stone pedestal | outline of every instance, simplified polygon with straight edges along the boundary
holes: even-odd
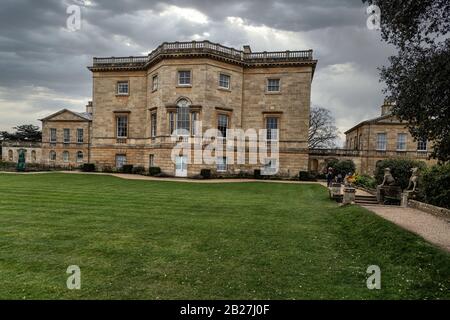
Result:
[[[343,205],[347,204],[351,204],[355,202],[356,189],[351,187],[346,187],[344,188],[343,201]]]
[[[330,198],[334,199],[335,198],[341,196],[341,184],[339,183],[332,183],[329,189]]]
[[[401,207],[405,207],[406,208],[408,206],[409,192],[403,192],[401,195]]]

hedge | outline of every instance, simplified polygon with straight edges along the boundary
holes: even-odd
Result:
[[[450,163],[442,165],[436,165],[423,171],[420,177],[419,182],[418,188],[424,201],[430,204],[450,209]]]
[[[414,167],[418,167],[421,173],[426,166],[425,163],[421,161],[404,159],[386,159],[378,162],[374,174],[377,184],[381,184],[383,180],[384,176],[384,168],[391,168],[391,173],[395,180],[397,185],[399,185],[403,190],[407,188],[411,174],[412,176],[411,169]]]

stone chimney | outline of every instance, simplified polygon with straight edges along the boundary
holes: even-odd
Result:
[[[244,45],[243,48],[243,52],[247,54],[252,53],[252,51],[250,45]]]
[[[384,116],[390,114],[392,112],[392,108],[395,104],[395,102],[392,102],[387,99],[386,98],[382,106],[381,107],[381,116]]]
[[[93,106],[92,101],[89,101],[87,105],[86,106],[86,112],[92,114],[93,112]]]

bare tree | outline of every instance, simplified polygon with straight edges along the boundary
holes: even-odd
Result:
[[[330,111],[324,108],[320,107],[312,107],[310,114],[310,120],[309,135],[308,140],[309,148],[336,148],[336,140],[338,137],[338,130],[335,124],[335,120]]]

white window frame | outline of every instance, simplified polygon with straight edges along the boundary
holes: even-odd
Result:
[[[266,137],[267,141],[278,141],[279,127],[279,117],[277,117],[269,116],[265,118],[265,125],[267,132],[267,133]],[[276,125],[276,129],[271,126],[269,129],[269,120],[275,120]],[[272,131],[273,128],[275,131]]]
[[[56,151],[52,150],[49,152],[49,160],[52,161],[56,161],[57,157]]]
[[[268,78],[267,80],[267,84],[266,89],[268,93],[279,93],[281,90],[281,79],[279,78]],[[276,85],[271,84],[271,81],[277,81],[278,84]],[[279,88],[277,90],[273,89],[275,88]]]
[[[70,129],[68,128],[64,128],[63,131],[63,143],[68,144],[70,143]]]
[[[405,133],[398,133],[397,136],[397,151],[407,151],[407,134]],[[404,137],[404,139],[400,139],[400,137]]]
[[[225,89],[229,90],[230,89],[231,77],[230,75],[224,73],[220,73],[219,76],[219,88]],[[223,76],[224,78],[224,79],[222,78]]]
[[[69,151],[65,150],[65,152],[64,150],[62,154],[63,162],[67,163],[68,161],[69,163],[70,156]]]
[[[178,85],[179,86],[191,86],[192,84],[192,74],[191,70],[178,70],[178,75],[177,73],[178,81],[177,79]],[[182,78],[182,74],[185,74],[183,73],[188,73],[189,75],[189,77],[183,76]],[[185,82],[188,78],[189,82]],[[183,78],[183,83],[182,81]]]
[[[420,152],[427,152],[428,150],[428,141],[426,139],[422,139],[417,141],[417,151]]]
[[[150,118],[151,126],[151,138],[155,138],[157,134],[157,112],[152,112],[151,115],[151,120]]]
[[[56,143],[57,141],[57,129],[55,128],[50,128],[50,143]]]
[[[121,168],[124,167],[122,166],[127,164],[127,156],[124,154],[116,154],[115,157],[115,162],[116,168]],[[121,161],[118,160],[121,159]]]
[[[377,133],[376,150],[379,151],[386,151],[387,145],[387,133],[383,132],[379,133]],[[381,141],[380,138],[382,135],[384,138],[385,139]],[[382,145],[384,147],[379,147]]]
[[[116,94],[119,95],[129,95],[129,81],[117,81],[117,90]],[[123,89],[127,88],[126,89],[126,90]]]
[[[84,129],[82,128],[77,128],[77,143],[84,143]]]
[[[128,136],[128,116],[126,115],[117,115],[116,118],[116,138],[121,139],[126,139]],[[125,126],[125,135],[119,135],[120,128],[119,125],[119,120],[121,119],[124,118],[126,119]],[[123,125],[122,123],[121,125]]]
[[[154,75],[152,77],[152,91],[157,91],[158,89],[158,84],[159,86],[158,79],[159,81],[158,74]]]
[[[226,139],[227,135],[227,131],[229,128],[229,126],[230,118],[228,114],[220,113],[217,116],[217,127],[218,131],[223,135],[219,138]],[[225,123],[221,122],[221,119],[226,119]],[[221,130],[224,129],[224,132]],[[226,125],[223,125],[224,124]]]
[[[219,172],[227,172],[227,168],[228,164],[227,157],[218,157],[216,160],[216,171]]]
[[[84,153],[81,151],[77,151],[76,156],[76,162],[78,162],[79,163],[84,161]],[[81,158],[80,156],[81,153]]]

